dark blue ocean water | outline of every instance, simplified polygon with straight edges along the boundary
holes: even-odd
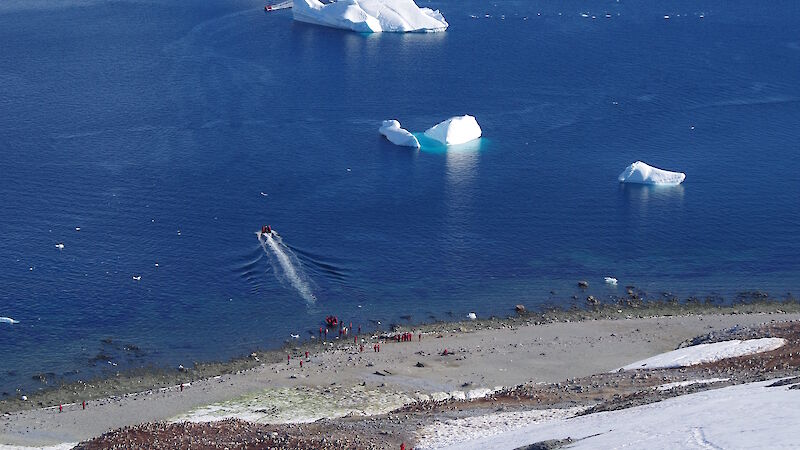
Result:
[[[82,1],[6,0],[0,3],[0,315],[18,319],[19,325],[0,324],[0,389],[37,388],[30,376],[42,372],[73,380],[136,365],[168,366],[229,357],[284,342],[291,333],[315,332],[326,314],[333,313],[369,328],[407,320],[416,322],[463,317],[466,313],[506,315],[514,305],[571,304],[578,279],[590,280],[589,292],[606,299],[634,284],[656,297],[666,290],[683,296],[761,289],[780,297],[800,287],[800,5],[794,0],[761,3],[721,1],[520,1],[439,0],[419,4],[440,9],[452,26],[445,34],[364,35],[292,22],[290,11],[265,14],[259,1]],[[469,113],[477,117],[485,136],[478,144],[448,151],[394,147],[376,133],[382,119],[394,118],[417,133],[451,116]],[[674,189],[619,185],[616,176],[636,159],[688,174],[685,184]],[[254,232],[268,222],[280,233],[290,273],[272,250],[260,244]],[[619,289],[602,286],[606,274],[620,278]],[[124,343],[139,347],[143,356],[120,349]],[[296,286],[312,291],[315,300],[305,299]]]

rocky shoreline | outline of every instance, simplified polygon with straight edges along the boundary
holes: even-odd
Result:
[[[153,423],[117,430],[78,445],[78,449],[123,448],[244,448],[397,449],[402,444],[411,449],[424,434],[425,428],[433,424],[488,414],[583,407],[579,415],[629,408],[699,391],[750,382],[784,378],[774,386],[790,384],[800,386],[800,321],[751,327],[733,327],[700,337],[694,344],[742,338],[777,336],[787,340],[788,344],[777,350],[687,368],[632,371],[596,374],[555,383],[518,385],[475,400],[420,401],[385,414],[368,418],[346,418],[323,420],[308,424],[276,425],[257,424],[234,420],[198,424],[188,423]],[[563,440],[533,444],[530,448],[557,448],[573,441]],[[719,380],[709,383],[691,382],[699,379]],[[661,390],[672,382],[675,386]]]
[[[412,330],[416,334],[428,335],[433,334],[510,328],[525,325],[578,322],[603,319],[610,320],[652,317],[715,314],[727,315],[769,313],[800,313],[800,301],[790,295],[783,299],[775,299],[762,292],[741,292],[731,304],[724,304],[719,297],[692,298],[682,301],[663,293],[664,300],[644,300],[642,294],[628,287],[628,297],[601,302],[588,295],[585,307],[572,306],[568,308],[550,307],[535,311],[528,310],[522,305],[516,305],[513,315],[485,319],[424,323],[415,325],[391,325],[391,331],[365,333],[364,337],[370,342],[380,342],[392,338],[398,333]],[[326,341],[313,340],[289,343],[277,349],[263,349],[223,362],[200,362],[184,368],[147,367],[120,371],[111,376],[47,386],[31,393],[18,391],[13,397],[7,391],[0,401],[0,414],[126,395],[131,393],[170,388],[218,376],[240,373],[267,364],[281,362],[289,354],[300,357],[302,349],[314,352],[327,351],[348,343],[336,338]]]

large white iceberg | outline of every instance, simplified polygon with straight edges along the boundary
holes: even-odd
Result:
[[[641,161],[636,161],[629,166],[620,174],[618,178],[620,182],[659,185],[677,185],[684,181],[686,174],[679,172],[672,172],[653,167]]]
[[[432,127],[425,131],[425,136],[438,141],[445,145],[456,145],[465,143],[480,138],[482,133],[481,129],[474,117],[469,115],[463,115],[450,118]]]
[[[389,141],[396,145],[420,148],[420,144],[417,138],[411,133],[401,127],[399,121],[395,120],[384,120],[381,127],[379,128],[379,132],[385,136]]]
[[[339,0],[332,3],[324,4],[317,0],[293,0],[293,14],[294,20],[319,25],[345,29],[360,32],[433,32],[446,30],[448,24],[440,12],[425,8],[419,8],[413,0]]]

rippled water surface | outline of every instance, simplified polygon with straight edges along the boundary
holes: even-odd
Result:
[[[800,287],[800,40],[797,30],[800,10],[796,1],[756,3],[718,1],[570,2],[446,0],[419,3],[441,10],[452,26],[445,34],[363,35],[291,22],[291,11],[264,14],[260,2],[78,1],[5,0],[0,8],[0,314],[21,322],[0,325],[0,389],[40,387],[35,374],[51,379],[78,379],[136,365],[168,366],[228,357],[316,332],[324,316],[333,312],[369,329],[407,320],[418,322],[476,314],[507,314],[513,305],[572,304],[578,279],[590,280],[590,292],[604,299],[633,284],[658,297],[664,290],[685,296],[759,289],[781,296]],[[461,148],[414,151],[389,144],[376,133],[382,119],[394,118],[417,133],[452,115],[472,113],[483,127],[484,139]],[[637,159],[688,175],[684,184],[674,189],[620,185],[615,177]],[[267,222],[281,235],[260,238],[254,233]],[[607,274],[621,280],[618,289],[602,286]]]

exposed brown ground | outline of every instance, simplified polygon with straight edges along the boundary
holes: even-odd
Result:
[[[316,448],[323,449],[397,449],[404,442],[407,448],[412,448],[414,432],[431,421],[508,410],[548,408],[582,405],[592,407],[587,413],[632,407],[688,393],[735,384],[800,375],[800,321],[734,329],[697,338],[694,343],[712,342],[736,338],[781,337],[788,341],[787,345],[773,351],[694,366],[690,368],[645,370],[598,374],[545,384],[524,384],[509,388],[483,399],[470,401],[418,402],[385,415],[368,418],[345,418],[298,425],[261,425],[235,420],[201,424],[147,424],[116,430],[79,445],[81,449],[119,448],[266,449]],[[729,381],[711,384],[696,384],[665,390],[655,390],[658,385],[674,382],[710,378],[729,378]]]

